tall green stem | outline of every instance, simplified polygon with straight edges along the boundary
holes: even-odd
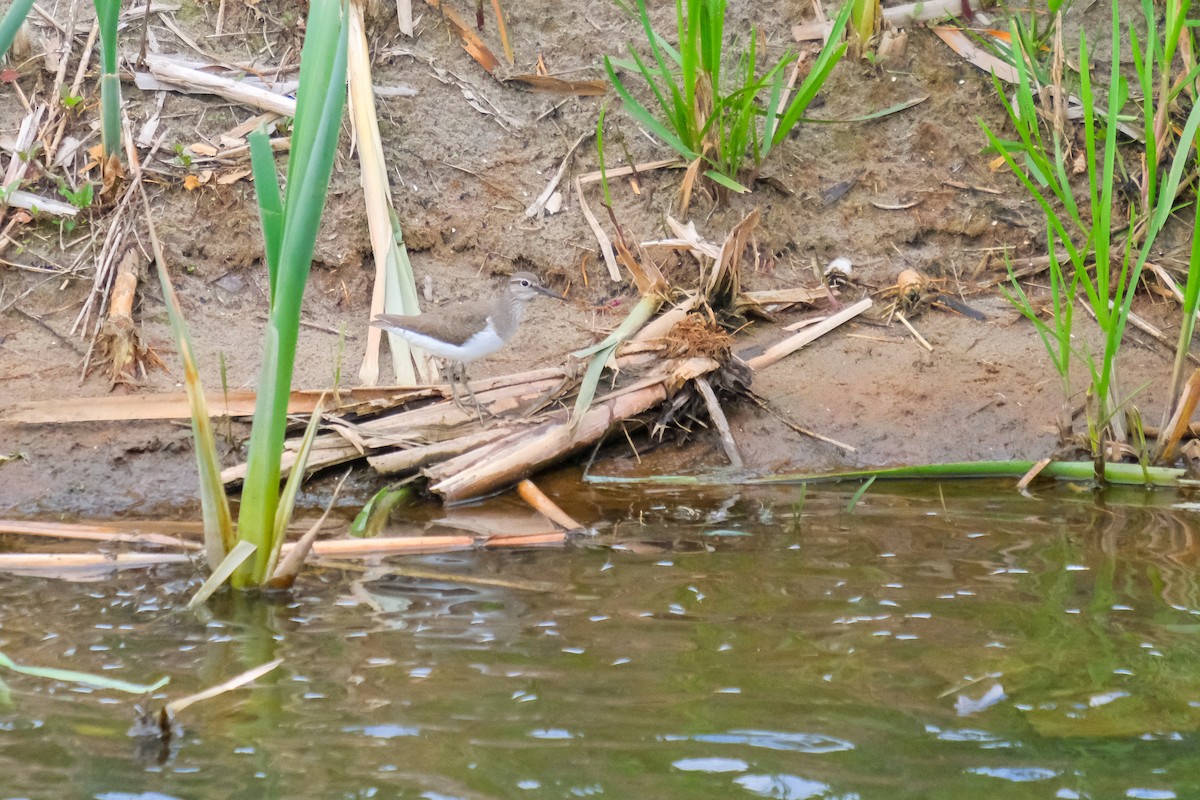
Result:
[[[284,533],[274,526],[279,499],[280,463],[287,421],[286,413],[294,365],[302,297],[311,266],[312,255],[332,171],[346,95],[347,6],[339,0],[312,0],[301,59],[300,85],[283,210],[282,237],[277,243],[267,236],[268,246],[278,247],[278,263],[267,326],[264,335],[263,357],[238,524],[239,538],[257,546],[253,561],[243,564],[233,576],[234,587],[243,588],[260,585]],[[272,196],[272,186],[259,189],[260,198]]]

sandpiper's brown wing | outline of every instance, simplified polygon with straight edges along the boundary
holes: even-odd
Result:
[[[487,318],[491,310],[491,303],[468,302],[438,307],[420,315],[378,315],[371,322],[377,326],[399,328],[435,338],[452,345],[461,345],[486,326]]]

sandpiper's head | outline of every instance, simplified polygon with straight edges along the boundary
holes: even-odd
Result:
[[[566,299],[545,287],[539,277],[533,273],[522,271],[513,274],[509,280],[509,291],[514,298],[522,302],[527,302],[535,298],[538,293],[560,300]]]

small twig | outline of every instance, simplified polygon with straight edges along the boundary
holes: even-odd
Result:
[[[903,313],[897,310],[895,316],[908,330],[912,336],[916,339],[919,344],[932,353],[933,349],[931,344],[912,326]]]
[[[765,400],[751,393],[750,397],[752,401],[794,431],[800,434],[829,444],[850,453],[858,452],[857,448],[834,439],[820,434],[812,430],[799,425],[774,408]]]

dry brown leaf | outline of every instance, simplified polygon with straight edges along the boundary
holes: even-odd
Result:
[[[532,91],[581,96],[599,96],[607,93],[607,84],[600,80],[591,80],[573,81],[546,75],[534,74],[523,74],[504,79],[504,83],[517,85]]]
[[[459,36],[462,40],[463,48],[490,74],[494,74],[496,69],[500,66],[500,62],[473,30],[463,20],[456,12],[441,0],[425,0],[429,6],[442,12],[443,17]]]
[[[216,178],[216,184],[224,186],[231,185],[252,174],[252,168],[243,168],[229,171],[221,174]]]

